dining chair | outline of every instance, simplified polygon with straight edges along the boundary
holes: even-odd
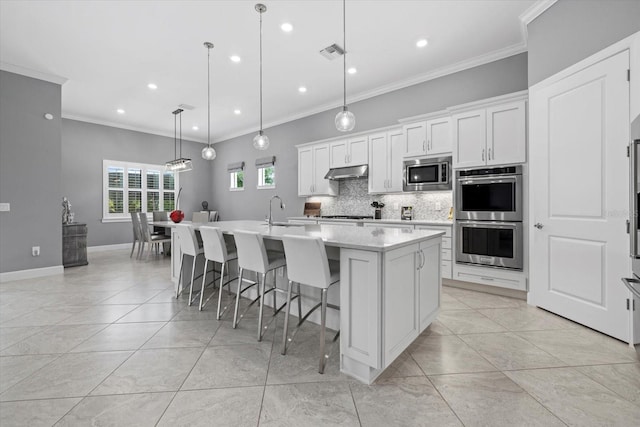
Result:
[[[160,243],[171,243],[171,237],[163,234],[161,235],[152,235],[150,227],[148,223],[147,214],[143,212],[139,212],[139,221],[142,239],[142,249],[139,253],[138,259],[141,259],[144,254],[144,246],[147,242],[149,251],[147,254],[147,260],[153,248],[155,248],[157,254],[159,252],[158,248]]]
[[[327,302],[327,294],[329,287],[340,281],[339,261],[329,260],[327,256],[323,240],[319,237],[284,235],[282,239],[287,263],[287,274],[288,278],[287,297],[282,343],[281,354],[285,355],[287,350],[287,344],[291,342],[302,324],[316,308],[321,308],[321,322],[319,360],[319,373],[323,374],[329,354],[325,352],[326,340],[325,336],[326,324],[326,311],[327,307],[339,310],[339,307]],[[321,301],[311,308],[302,318],[299,285],[305,285],[321,290]],[[298,324],[292,336],[288,336],[289,316],[289,309],[292,298],[292,283],[298,283],[298,307],[299,313]],[[339,330],[333,339],[334,344],[339,335]]]
[[[218,221],[219,215],[218,216],[218,211],[209,211],[209,222],[214,222]]]
[[[138,248],[137,259],[140,253],[141,247],[144,243],[142,236],[138,214],[135,212],[130,212],[133,232],[133,242],[130,257],[131,258],[133,254],[135,247],[136,243],[138,243]]]
[[[239,321],[238,313],[240,296],[244,292],[259,282],[258,296],[249,305],[244,311],[240,318],[250,309],[253,304],[259,301],[258,336],[258,341],[262,341],[263,336],[267,328],[262,326],[263,320],[264,298],[266,293],[273,292],[273,303],[274,317],[284,306],[277,308],[275,292],[279,290],[276,286],[276,275],[275,270],[286,265],[286,261],[283,253],[276,251],[266,249],[263,238],[260,234],[256,232],[235,230],[233,234],[237,249],[239,272],[238,285],[235,304],[233,327],[235,330]],[[246,270],[255,272],[258,276],[258,282],[253,283],[242,289],[243,275]],[[265,288],[266,277],[269,272],[273,272],[273,287],[267,290]]]
[[[192,222],[195,223],[205,223],[209,222],[209,216],[208,212],[193,212],[192,218]]]

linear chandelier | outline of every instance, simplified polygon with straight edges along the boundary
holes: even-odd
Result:
[[[174,115],[174,155],[175,159],[165,163],[165,170],[169,171],[180,172],[184,172],[192,170],[192,163],[191,159],[185,158],[182,157],[182,117],[181,115],[184,110],[179,108],[171,113]],[[177,123],[178,115],[180,118],[180,128],[179,149],[179,153],[180,157],[177,157]]]

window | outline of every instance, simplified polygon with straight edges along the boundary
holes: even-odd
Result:
[[[178,177],[173,171],[163,172],[164,166],[103,160],[103,222],[128,220],[131,212],[151,212],[161,210],[170,211],[175,208],[176,189]]]
[[[262,158],[256,160],[256,165],[258,172],[258,182],[257,189],[271,189],[275,188],[276,184],[275,167],[275,155],[270,157]]]
[[[241,170],[238,171],[230,172],[230,190],[235,191],[239,191],[244,189],[244,172]]]

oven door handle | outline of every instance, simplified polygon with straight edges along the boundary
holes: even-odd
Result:
[[[499,178],[489,177],[468,178],[464,179],[465,178],[459,178],[459,183],[462,185],[485,184],[506,183],[516,183],[518,180],[518,176],[508,176]]]
[[[461,227],[487,228],[504,229],[516,229],[523,223],[517,222],[512,223],[510,222],[506,222],[484,221],[457,221],[458,226]]]

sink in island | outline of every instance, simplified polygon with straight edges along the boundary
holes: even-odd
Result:
[[[278,246],[283,235],[304,235],[321,237],[325,243],[329,256],[340,260],[339,317],[336,321],[340,328],[340,368],[342,372],[370,385],[435,319],[439,311],[441,289],[440,266],[442,232],[435,231],[314,224],[290,226],[286,223],[270,226],[260,221],[222,221],[207,224],[199,223],[192,224],[196,230],[203,225],[217,226],[227,235],[232,236],[235,230],[255,231],[262,234],[266,244]],[[172,234],[172,275],[177,287],[180,256],[180,243],[175,230]],[[153,222],[154,226],[175,227],[172,222]]]

